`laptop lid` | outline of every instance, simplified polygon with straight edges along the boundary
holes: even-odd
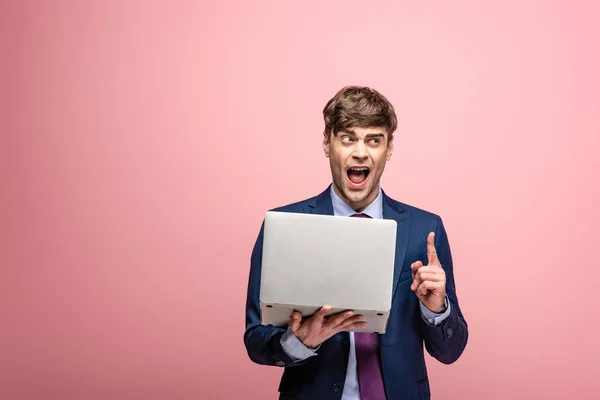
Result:
[[[387,314],[391,306],[397,223],[393,220],[343,217],[323,215],[277,212],[267,212],[265,218],[260,292],[261,308],[283,307],[315,311],[325,304],[332,305],[333,311],[349,309],[366,312],[370,311]]]

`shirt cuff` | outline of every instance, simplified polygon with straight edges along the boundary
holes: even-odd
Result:
[[[421,314],[424,321],[431,326],[438,326],[449,317],[451,309],[451,305],[446,295],[446,300],[447,307],[444,313],[440,314],[432,312],[425,306],[419,301],[421,312]]]
[[[315,349],[309,349],[294,335],[292,331],[288,328],[286,332],[282,336],[280,340],[281,346],[284,351],[292,360],[296,362],[305,360],[309,358],[317,355],[316,351],[321,347],[319,346]]]

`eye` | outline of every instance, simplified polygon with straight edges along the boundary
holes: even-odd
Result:
[[[370,140],[370,143],[375,144],[380,144],[381,140],[380,142],[380,139],[376,138],[374,138]]]
[[[348,136],[345,136],[341,138],[341,141],[344,142],[351,142],[352,140],[352,138]]]

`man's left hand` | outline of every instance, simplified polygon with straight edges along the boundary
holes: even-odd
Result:
[[[445,311],[446,283],[446,275],[438,258],[434,243],[435,236],[435,232],[430,232],[427,238],[427,250],[428,264],[424,266],[421,261],[414,262],[411,266],[413,281],[411,288],[415,293],[420,301],[432,312],[440,314]]]

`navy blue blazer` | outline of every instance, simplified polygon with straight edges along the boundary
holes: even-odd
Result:
[[[460,310],[456,293],[451,254],[446,232],[439,216],[393,200],[383,193],[383,218],[397,220],[397,237],[392,304],[387,331],[381,336],[380,347],[384,382],[387,398],[391,400],[430,399],[430,391],[424,356],[423,343],[430,355],[446,365],[457,360],[465,348],[468,340],[468,326]],[[285,367],[279,387],[281,399],[340,400],[345,380],[349,354],[349,332],[338,333],[323,343],[318,351],[318,355],[301,362],[294,362],[282,349],[280,339],[284,332],[284,328],[261,325],[259,298],[263,237],[262,226],[252,253],[246,307],[246,326],[244,341],[250,359],[258,364]],[[435,232],[435,244],[439,259],[446,274],[446,291],[451,307],[450,316],[437,327],[432,327],[423,321],[417,297],[410,289],[412,281],[411,263],[419,260],[427,265],[426,240],[429,232]],[[275,211],[334,215],[329,188],[319,195],[310,199],[275,209]]]

